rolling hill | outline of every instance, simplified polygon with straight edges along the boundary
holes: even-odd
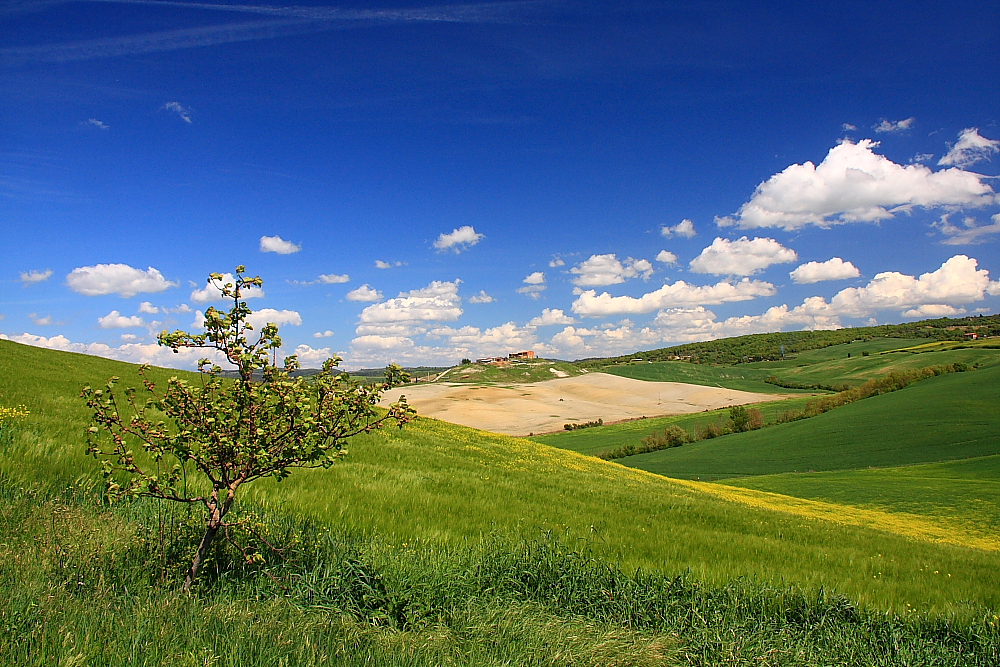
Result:
[[[182,656],[229,655],[238,662],[340,664],[560,664],[558,656],[574,655],[573,664],[702,664],[757,660],[777,652],[798,664],[822,664],[825,659],[879,661],[893,636],[898,665],[914,655],[943,664],[987,664],[1000,645],[1000,636],[987,621],[1000,605],[1000,545],[976,526],[947,526],[917,511],[901,512],[891,503],[865,509],[827,497],[805,499],[759,489],[672,479],[541,444],[422,418],[402,431],[383,431],[353,439],[347,459],[328,470],[299,471],[283,482],[267,481],[247,489],[240,510],[282,546],[284,555],[264,558],[274,581],[219,556],[204,589],[192,598],[180,597],[170,585],[170,564],[181,561],[196,522],[149,502],[107,507],[98,499],[99,478],[94,461],[83,456],[87,411],[78,395],[80,386],[118,375],[126,386],[137,378],[132,365],[0,341],[0,403],[27,405],[31,416],[0,428],[0,494],[9,509],[0,522],[5,537],[0,565],[0,617],[8,628],[0,648],[7,656],[45,656],[48,661],[122,659],[140,641],[150,664],[197,664]],[[993,378],[990,368],[938,378],[877,399],[890,399],[938,382]],[[809,433],[786,441],[788,450],[808,449]],[[160,369],[153,376],[162,379],[178,372]],[[818,417],[788,426],[822,424]],[[741,641],[720,641],[720,630]],[[955,409],[977,405],[973,397]]]

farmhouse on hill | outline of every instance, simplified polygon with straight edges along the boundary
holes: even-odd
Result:
[[[531,359],[535,358],[535,354],[533,350],[511,353],[506,357],[487,357],[476,359],[476,364],[493,365],[500,365],[505,364],[511,361],[526,359]]]

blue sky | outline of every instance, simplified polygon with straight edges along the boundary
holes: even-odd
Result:
[[[397,363],[449,365],[461,359],[523,350],[571,360],[746,333],[855,325],[999,310],[1000,304],[1000,75],[1000,6],[987,2],[804,3],[580,2],[254,4],[101,0],[81,2],[11,0],[0,7],[0,332],[13,341],[190,368],[199,355],[168,355],[154,343],[161,328],[194,330],[215,295],[204,289],[207,274],[243,265],[265,279],[264,293],[249,304],[280,325],[287,349],[311,367],[337,352],[351,368]]]

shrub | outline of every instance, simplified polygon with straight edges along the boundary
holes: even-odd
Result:
[[[234,304],[227,313],[211,307],[205,312],[205,334],[194,335],[181,331],[160,333],[158,343],[177,352],[181,348],[208,349],[238,368],[238,377],[228,382],[219,377],[223,369],[205,358],[198,362],[203,381],[196,384],[172,376],[162,392],[145,376],[146,366],[139,367],[146,398],[140,399],[135,388],[116,391],[117,378],[111,378],[103,389],[84,387],[81,395],[94,412],[88,432],[89,454],[98,459],[108,482],[109,498],[149,497],[203,508],[204,532],[185,579],[184,588],[189,590],[217,534],[226,539],[251,560],[261,556],[237,545],[230,534],[230,527],[255,532],[246,522],[226,520],[241,487],[265,476],[281,480],[295,468],[326,468],[345,455],[346,438],[377,429],[389,419],[401,427],[415,414],[402,398],[384,411],[376,407],[384,390],[409,379],[397,365],[386,369],[385,383],[362,385],[335,371],[340,357],[328,358],[320,373],[307,380],[291,376],[299,368],[295,355],[287,357],[279,368],[275,356],[282,343],[275,324],[267,323],[255,337],[243,295],[264,283],[259,277],[248,278],[240,265],[232,282],[225,282],[222,274],[212,273],[208,283]]]
[[[641,440],[640,446],[630,445],[625,445],[617,449],[598,454],[598,458],[609,460],[623,458],[639,454],[647,453],[680,446],[691,441],[691,437],[682,427],[675,425],[670,425],[661,432],[654,432]]]
[[[564,424],[564,428],[566,431],[570,431],[601,426],[603,426],[603,420],[604,419],[600,418],[595,421],[584,422],[580,423],[568,423]]]
[[[730,415],[729,426],[732,431],[736,433],[745,432],[750,430],[750,416],[747,408],[741,405],[737,405],[730,408]]]

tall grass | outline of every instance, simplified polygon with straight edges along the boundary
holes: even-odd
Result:
[[[20,665],[234,665],[655,665],[781,664],[786,665],[874,664],[993,665],[1000,656],[1000,632],[992,615],[951,618],[911,612],[888,614],[866,611],[842,595],[824,589],[805,591],[794,586],[741,578],[722,585],[705,585],[684,572],[629,574],[595,557],[586,544],[571,546],[548,534],[516,544],[490,537],[446,547],[422,541],[397,544],[276,514],[264,526],[283,554],[269,554],[262,566],[244,566],[235,554],[216,548],[208,574],[191,597],[178,593],[176,577],[184,551],[173,544],[186,535],[185,519],[144,501],[111,508],[95,507],[80,490],[57,500],[0,482],[0,499],[8,510],[0,516],[0,534],[5,535],[0,562],[0,661]]]

